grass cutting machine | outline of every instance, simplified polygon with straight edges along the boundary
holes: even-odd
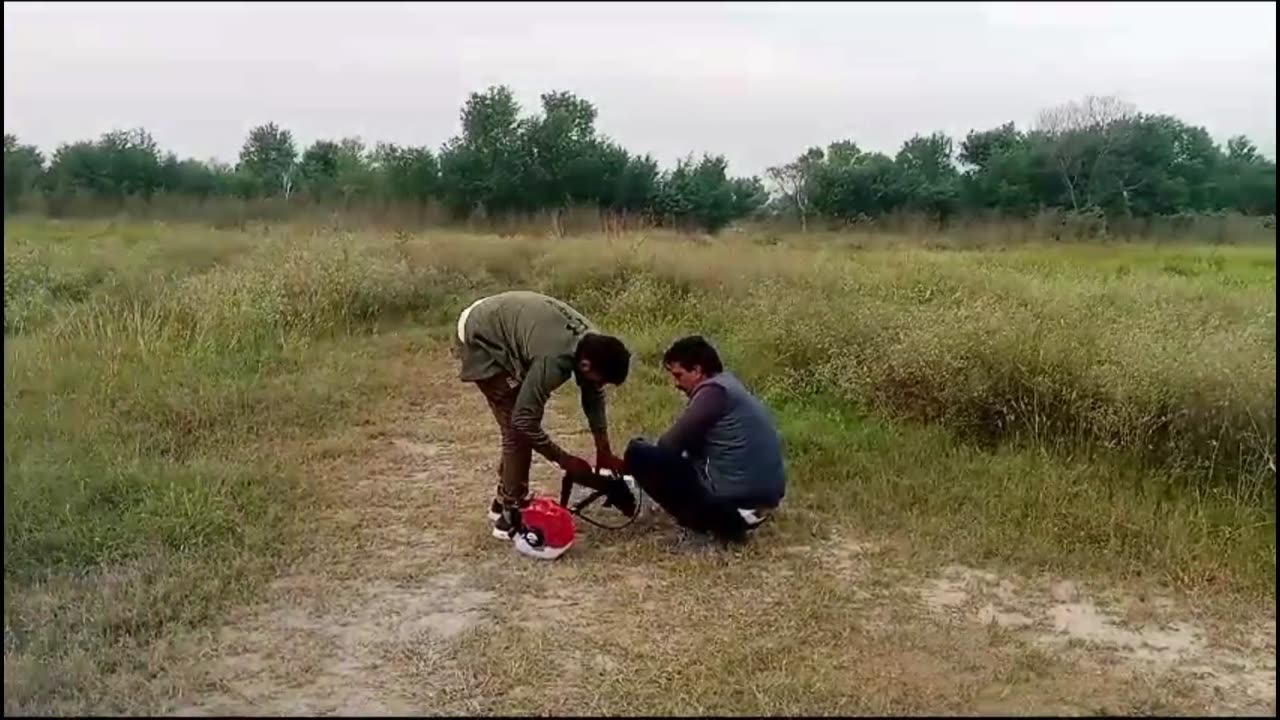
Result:
[[[618,476],[605,468],[588,473],[578,473],[566,472],[561,481],[559,503],[574,515],[595,526],[608,530],[619,530],[628,526],[639,516],[641,507],[641,492],[632,477],[624,475]],[[582,513],[600,500],[604,501],[603,507],[612,507],[628,518],[623,523],[613,525],[602,523]],[[571,504],[572,493],[575,486],[582,486],[592,490],[587,495]]]

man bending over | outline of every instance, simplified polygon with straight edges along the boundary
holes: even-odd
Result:
[[[780,438],[768,410],[736,377],[724,370],[716,349],[698,335],[677,340],[662,359],[676,386],[690,398],[685,410],[655,445],[635,438],[625,450],[624,465],[640,487],[686,528],[730,541],[744,541],[746,531],[762,521],[760,514],[778,506],[785,493],[786,478]]]
[[[509,291],[475,301],[458,319],[456,352],[461,361],[460,380],[475,383],[489,404],[501,433],[500,481],[489,512],[495,538],[510,539],[518,529],[519,508],[527,503],[530,468],[533,450],[570,473],[591,477],[591,464],[559,447],[541,427],[544,410],[551,393],[573,376],[578,386],[582,409],[595,440],[597,467],[619,471],[622,463],[611,450],[606,420],[604,386],[623,384],[629,372],[630,352],[618,338],[599,333],[586,318],[562,301],[534,292]],[[627,515],[634,513],[634,498],[620,481],[608,487],[608,502]]]

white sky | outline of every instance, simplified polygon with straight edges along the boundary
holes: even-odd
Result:
[[[758,173],[813,146],[847,137],[866,149],[892,152],[913,133],[943,130],[955,136],[1011,120],[1026,126],[1041,107],[1091,94],[1117,94],[1149,112],[1166,112],[1207,127],[1217,140],[1243,132],[1274,158],[1276,118],[1276,3],[858,3],[345,4],[341,3],[4,3],[4,129],[48,151],[61,142],[91,138],[113,128],[142,126],[179,155],[233,161],[250,126],[271,120],[292,130],[298,143],[345,136],[437,147],[459,130],[458,112],[468,92],[496,83],[509,84],[529,112],[547,89],[572,90],[597,104],[599,129],[635,152],[651,152],[666,166],[689,151],[724,153],[736,174]]]

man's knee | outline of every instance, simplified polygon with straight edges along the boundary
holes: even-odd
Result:
[[[646,466],[651,462],[654,455],[654,451],[659,447],[641,438],[637,437],[629,441],[623,456],[624,464],[630,469],[634,469],[635,466]]]
[[[509,423],[499,423],[500,436],[503,449],[507,452],[519,452],[523,453],[527,450],[531,450],[532,446],[526,433],[522,433]]]

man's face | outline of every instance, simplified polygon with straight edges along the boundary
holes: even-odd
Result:
[[[666,368],[671,376],[676,387],[680,389],[685,395],[690,395],[695,387],[706,378],[705,377],[700,366],[695,366],[691,369],[685,367],[678,362],[667,365]]]

